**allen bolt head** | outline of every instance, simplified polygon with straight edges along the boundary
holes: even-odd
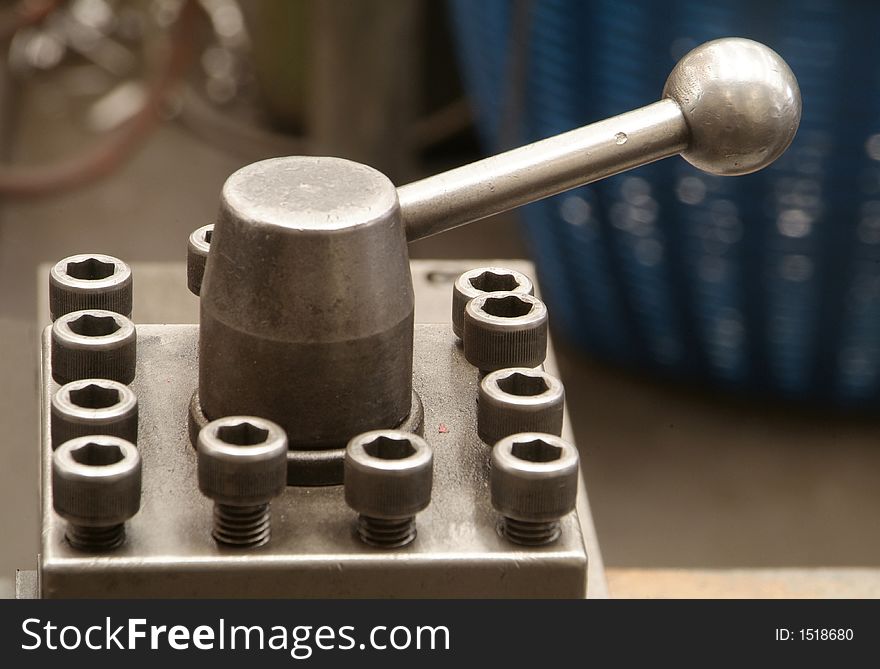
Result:
[[[127,317],[111,311],[93,309],[67,313],[54,321],[51,332],[51,356],[52,374],[55,381],[62,385],[80,379],[99,378],[108,379],[127,384],[134,380],[136,369],[136,353],[137,339],[135,326]]]
[[[494,447],[491,454],[490,487],[492,505],[502,516],[520,521],[540,523],[554,521],[569,513],[575,508],[578,483],[579,457],[577,449],[567,441],[557,436],[539,433],[519,433],[502,439]]]
[[[430,504],[433,481],[433,452],[425,440],[414,434],[396,430],[377,430],[358,435],[347,444],[344,465],[344,489],[346,503],[355,511],[370,518],[391,520],[412,517]]]
[[[478,404],[478,432],[481,439],[490,446],[508,435],[524,432],[537,432],[561,435],[562,431],[565,395],[563,385],[557,378],[540,369],[520,368],[509,368],[489,373],[481,380]]]
[[[189,289],[194,295],[199,296],[214,228],[213,224],[200,227],[189,235],[187,249],[187,284]]]
[[[98,434],[116,436],[136,444],[138,428],[138,401],[133,391],[124,384],[106,379],[84,379],[65,384],[56,391],[51,401],[51,436],[54,449],[61,444],[77,437]]]
[[[89,309],[99,309],[111,311],[130,317],[132,312],[132,275],[130,267],[124,262],[112,256],[101,254],[80,254],[65,258],[54,265],[49,272],[49,302],[50,314],[53,321],[67,313]]]
[[[122,438],[105,435],[90,435],[67,441],[54,451],[52,459],[52,486],[53,508],[62,518],[77,526],[98,528],[120,525],[136,514],[140,507],[142,466],[140,456],[134,445]]]
[[[198,454],[198,484],[203,494],[219,504],[230,506],[252,506],[265,504],[285,490],[287,482],[287,457],[288,443],[286,435],[282,428],[269,420],[250,416],[230,416],[209,422],[199,433],[197,448]]]
[[[512,367],[536,367],[542,364],[546,356],[548,337],[548,315],[546,307],[542,301],[530,295],[505,291],[488,293],[476,297],[466,304],[463,337],[463,346],[466,359],[480,370],[486,372]]]
[[[463,329],[465,306],[473,298],[488,292],[506,291],[523,294],[534,295],[534,287],[532,281],[525,275],[515,270],[500,267],[489,266],[475,268],[467,271],[460,275],[453,285],[452,328],[455,335],[460,339],[463,334]]]

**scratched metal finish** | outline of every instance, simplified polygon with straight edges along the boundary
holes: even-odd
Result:
[[[43,386],[43,533],[40,566],[41,593],[46,597],[581,597],[585,596],[588,558],[576,512],[563,520],[563,537],[552,547],[526,549],[512,545],[498,535],[487,487],[489,449],[479,441],[476,431],[477,371],[466,362],[447,325],[416,324],[414,386],[425,404],[425,435],[435,452],[435,484],[431,506],[419,515],[417,540],[403,549],[381,550],[363,545],[353,531],[354,513],[344,505],[342,487],[290,488],[272,505],[273,540],[264,547],[244,551],[218,547],[210,537],[212,505],[197,489],[194,451],[186,436],[187,403],[197,382],[197,325],[138,325],[138,374],[132,385],[140,401],[139,449],[144,463],[144,486],[141,512],[128,523],[126,545],[109,555],[79,554],[64,541],[64,523],[52,512],[49,467],[50,446],[47,420],[50,395],[57,387],[53,381]],[[43,379],[51,378],[44,336]]]

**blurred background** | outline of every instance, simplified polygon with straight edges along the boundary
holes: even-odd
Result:
[[[78,252],[106,252],[130,262],[182,262],[188,233],[214,219],[221,183],[235,169],[261,158],[294,154],[338,155],[376,166],[398,184],[655,101],[673,64],[692,47],[714,37],[737,35],[759,39],[781,53],[800,79],[805,115],[795,143],[782,159],[761,174],[732,179],[709,177],[676,157],[410,246],[414,258],[532,258],[550,308],[554,337],[612,592],[645,569],[880,567],[880,453],[875,408],[880,390],[880,164],[880,49],[875,33],[880,7],[853,1],[456,0],[20,0],[0,3],[0,591],[8,595],[14,568],[32,568],[37,547],[37,397],[39,265]],[[867,592],[861,571],[850,592]],[[184,276],[170,290],[186,292]]]

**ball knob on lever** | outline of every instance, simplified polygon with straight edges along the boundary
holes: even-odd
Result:
[[[778,54],[762,44],[743,38],[723,38],[700,45],[683,57],[670,74],[659,102],[485,159],[399,188],[398,194],[409,241],[413,241],[679,153],[693,165],[714,175],[741,175],[767,167],[786,150],[795,135],[801,116],[800,92],[794,74]]]

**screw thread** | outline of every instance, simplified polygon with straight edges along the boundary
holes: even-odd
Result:
[[[71,546],[78,550],[91,552],[108,551],[118,547],[125,541],[125,527],[124,523],[109,526],[99,527],[85,526],[69,523],[66,530],[66,537]]]
[[[552,543],[558,539],[561,533],[560,522],[556,520],[550,521],[525,521],[504,517],[501,524],[501,531],[509,540],[515,543],[528,546],[540,546]]]
[[[217,542],[231,546],[246,547],[254,547],[263,545],[269,541],[271,534],[270,503],[246,506],[232,506],[224,504],[214,503],[214,526],[212,535]]]
[[[415,516],[399,519],[381,519],[367,516],[360,514],[358,518],[357,527],[358,535],[364,543],[378,547],[393,548],[405,546],[414,540],[417,534]]]

